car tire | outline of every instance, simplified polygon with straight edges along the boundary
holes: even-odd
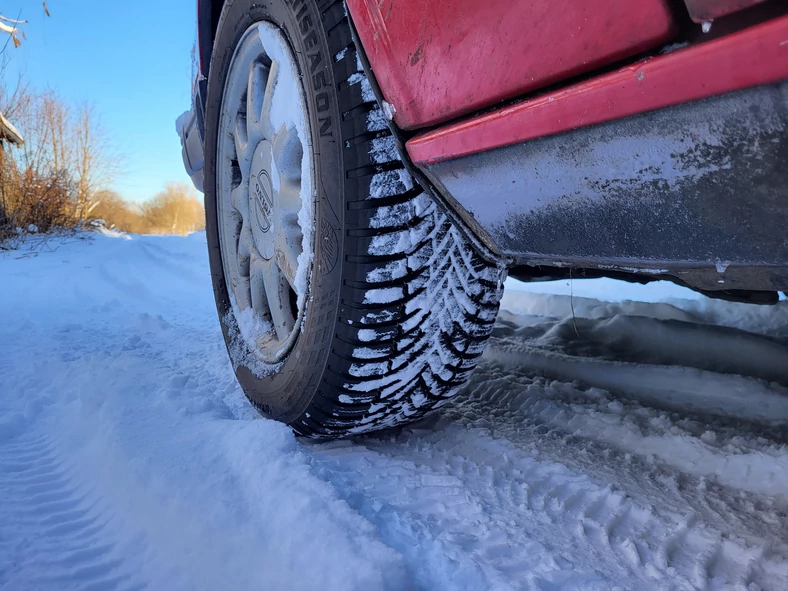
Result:
[[[308,0],[237,0],[226,3],[219,21],[209,75],[205,124],[205,200],[210,263],[216,303],[228,351],[240,385],[251,402],[266,416],[288,424],[301,436],[336,438],[413,421],[452,398],[472,373],[493,327],[506,273],[502,262],[480,252],[411,177],[398,156],[392,135],[361,66],[343,3]],[[221,238],[222,176],[228,163],[219,157],[225,92],[229,88],[233,58],[245,34],[262,22],[273,23],[290,46],[300,77],[309,127],[313,175],[312,254],[307,295],[296,337],[286,356],[275,364],[261,363],[256,346],[239,331],[238,318],[243,312],[233,303]]]

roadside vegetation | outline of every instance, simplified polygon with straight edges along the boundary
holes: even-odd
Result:
[[[11,95],[0,88],[0,110],[24,138],[24,143],[18,146],[4,140],[0,148],[0,241],[7,247],[26,233],[45,233],[57,229],[72,230],[95,225],[97,220],[103,220],[105,227],[125,232],[151,234],[183,234],[204,229],[204,214],[202,204],[191,187],[181,184],[169,184],[163,191],[142,203],[132,203],[110,189],[121,163],[91,106],[70,107],[53,90],[37,94],[20,85]]]
[[[0,250],[16,247],[27,235],[63,230],[70,231],[86,228],[104,227],[124,232],[146,234],[185,234],[205,228],[203,206],[190,185],[170,184],[158,194],[141,203],[130,202],[111,189],[122,164],[122,158],[115,149],[111,138],[93,107],[88,104],[70,104],[53,90],[35,91],[22,80],[8,80],[5,65],[23,33],[20,28],[24,21],[12,21],[0,14],[0,33],[6,33],[13,44],[0,44]]]
[[[205,216],[202,201],[197,198],[194,191],[190,186],[179,183],[171,183],[161,192],[151,199],[141,203],[131,203],[109,189],[97,194],[92,219],[104,221],[107,228],[138,234],[186,234],[204,229],[205,225]]]

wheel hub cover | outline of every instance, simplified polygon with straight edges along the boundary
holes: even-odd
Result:
[[[253,231],[256,244],[261,256],[267,260],[273,259],[275,252],[275,239],[278,230],[277,223],[278,214],[276,205],[277,199],[272,177],[272,173],[275,175],[271,143],[267,140],[262,140],[255,151],[252,163],[250,179],[250,211],[254,212],[255,220]]]
[[[239,41],[228,69],[222,101],[217,159],[217,215],[223,269],[238,332],[249,349],[262,364],[258,373],[263,376],[288,355],[300,333],[305,317],[313,257],[312,227],[314,223],[312,146],[305,95],[295,58],[282,32],[273,24],[263,21],[250,27]]]

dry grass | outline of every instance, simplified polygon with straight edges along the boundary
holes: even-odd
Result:
[[[80,215],[78,202],[70,196],[68,189],[58,177],[44,182],[32,180],[10,190],[9,183],[1,183],[6,192],[0,195],[0,250],[12,250],[18,248],[25,239],[32,235],[37,237],[55,231],[66,232],[89,226],[85,221],[104,220],[105,227],[129,233],[144,234],[176,234],[183,235],[204,229],[205,219],[203,206],[190,187],[173,183],[151,200],[138,204],[127,201],[112,191],[104,190],[99,193],[89,215],[84,217]]]

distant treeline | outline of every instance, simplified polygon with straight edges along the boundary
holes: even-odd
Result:
[[[194,192],[189,186],[180,184],[169,184],[165,190],[152,199],[139,204],[130,203],[112,191],[103,191],[98,194],[91,218],[105,220],[107,228],[140,234],[185,234],[205,228],[205,217],[202,202],[194,196]]]

